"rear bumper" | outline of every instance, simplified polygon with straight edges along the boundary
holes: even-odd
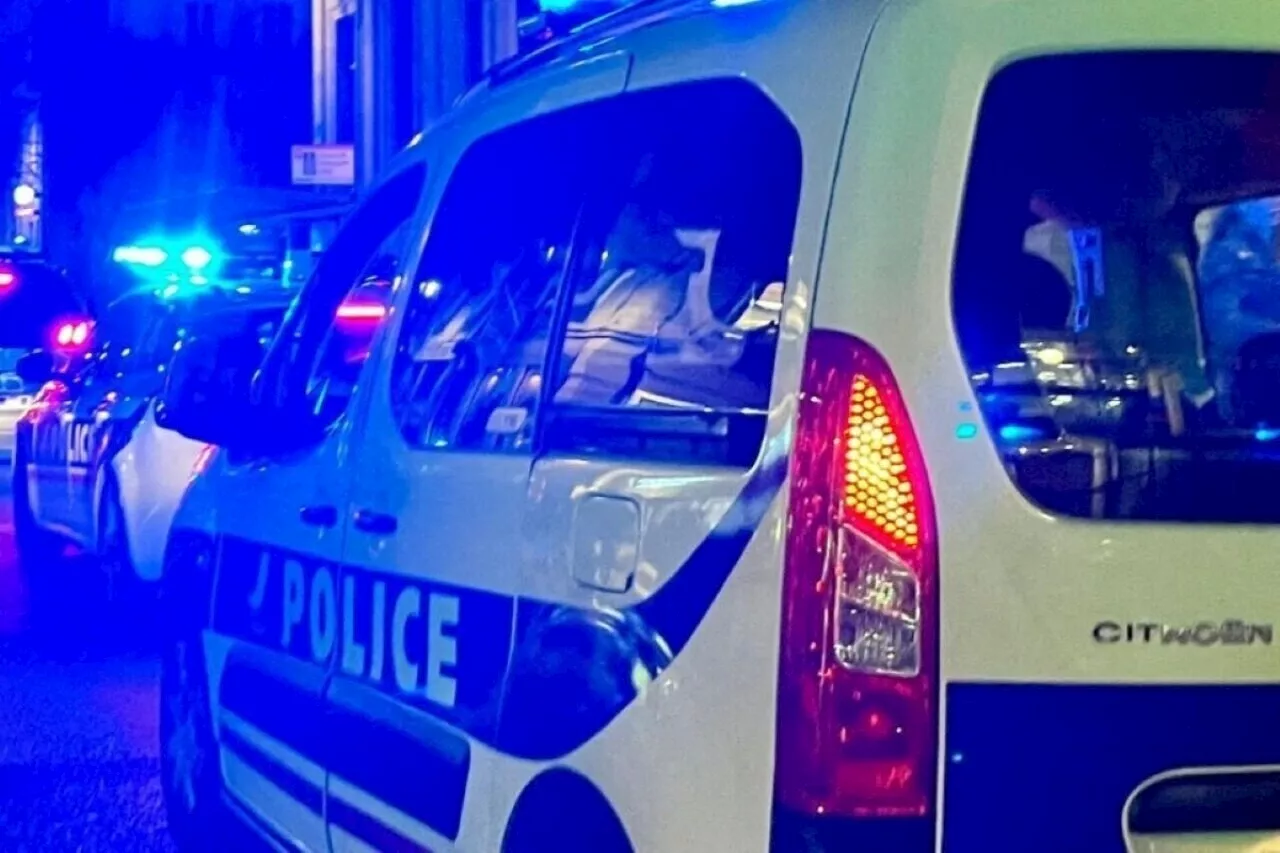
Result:
[[[1223,685],[1114,686],[1107,685],[952,684],[947,691],[944,813],[942,823],[945,850],[991,850],[994,827],[1010,849],[1044,849],[1080,851],[1125,851],[1126,806],[1133,795],[1158,776],[1186,770],[1280,766],[1280,685],[1237,686]],[[1261,829],[1250,812],[1227,807],[1205,811],[1195,831],[1221,836]],[[1152,830],[1172,841],[1187,829],[1160,816],[1160,803],[1152,797],[1131,810],[1143,835]],[[1257,774],[1254,795],[1263,796],[1269,783],[1266,774]],[[1280,810],[1273,815],[1280,829]]]

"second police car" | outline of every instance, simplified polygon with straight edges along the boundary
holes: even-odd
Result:
[[[161,297],[148,290],[133,292],[112,304],[95,324],[80,321],[48,350],[25,357],[20,365],[30,378],[44,383],[16,426],[13,485],[17,542],[28,576],[38,586],[66,565],[60,558],[67,543],[93,554],[112,595],[159,578],[169,524],[205,445],[155,425],[153,404],[168,364],[186,336],[194,334],[237,335],[247,331],[269,338],[292,293],[269,282],[259,288],[209,286],[178,299]],[[43,352],[58,353],[57,362]]]
[[[1070,851],[1261,850],[1280,836],[1280,657],[1275,649],[1278,449],[1276,212],[1280,210],[1280,18],[1252,0],[1194,3],[1033,0],[703,0],[641,3],[496,73],[399,160],[339,233],[257,367],[217,371],[216,346],[184,347],[162,399],[160,421],[220,449],[184,496],[164,568],[173,617],[161,691],[164,783],[174,833],[188,849],[217,848],[225,828],[242,821],[280,849],[315,851]],[[373,263],[398,284],[368,359],[353,358],[332,312]]]

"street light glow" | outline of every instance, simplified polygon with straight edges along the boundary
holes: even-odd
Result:
[[[13,201],[16,206],[25,208],[34,206],[36,199],[36,191],[31,185],[23,183],[16,186],[13,190],[12,195]]]

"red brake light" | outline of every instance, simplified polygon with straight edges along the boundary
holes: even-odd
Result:
[[[804,813],[864,817],[926,816],[933,810],[937,754],[937,559],[933,509],[924,461],[897,385],[884,359],[866,343],[838,333],[816,330],[809,338],[794,452],[784,591],[777,750],[777,796],[785,807]]]
[[[205,443],[199,450],[193,462],[192,469],[189,475],[189,482],[193,481],[205,473],[212,464],[217,451],[216,445]]]
[[[13,286],[17,281],[17,277],[15,273],[7,270],[0,270],[0,290],[4,290]]]
[[[88,342],[90,334],[90,324],[86,321],[80,320],[78,321],[64,321],[58,324],[53,335],[54,342],[57,348],[64,349],[75,349],[82,348]]]

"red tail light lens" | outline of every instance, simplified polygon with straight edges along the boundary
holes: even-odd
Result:
[[[794,455],[786,563],[777,743],[777,796],[783,805],[798,812],[856,817],[921,817],[932,813],[936,770],[937,564],[933,509],[924,461],[897,385],[884,359],[864,342],[835,332],[815,331],[808,342]]]
[[[83,347],[87,344],[90,334],[90,327],[88,321],[64,321],[57,325],[53,334],[54,345],[60,349],[78,349]]]
[[[191,482],[203,475],[213,463],[217,450],[216,446],[212,444],[203,444],[195,456],[189,477],[188,482]]]

